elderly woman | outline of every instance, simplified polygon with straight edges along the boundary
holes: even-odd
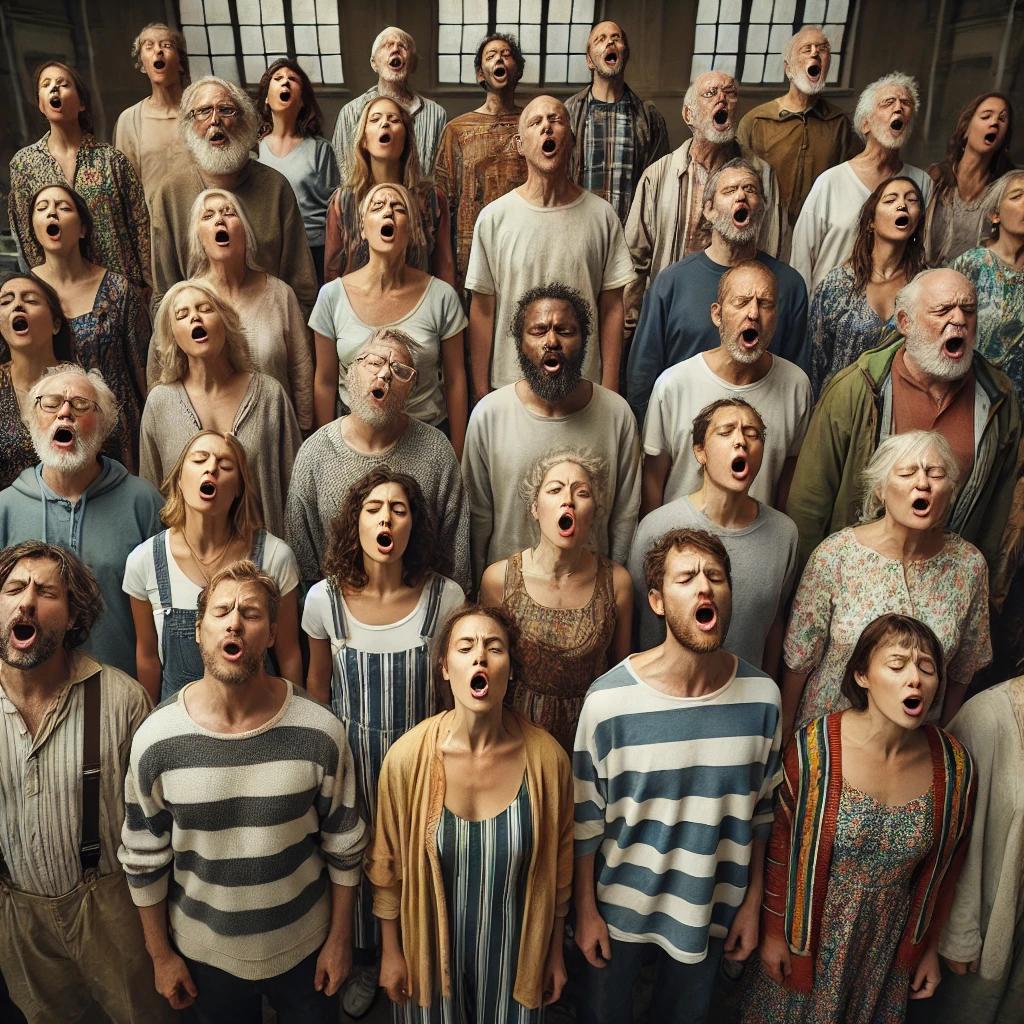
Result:
[[[310,338],[297,297],[286,282],[260,269],[255,258],[257,246],[251,225],[243,209],[231,191],[210,189],[201,193],[193,203],[189,220],[189,276],[206,284],[234,308],[244,329],[254,368],[274,378],[289,396],[301,429],[308,432],[313,426],[313,364]],[[157,354],[151,349],[147,376],[152,385],[157,375]]]
[[[114,126],[113,145],[126,156],[136,172],[148,197],[169,166],[179,159],[188,158],[177,127],[181,95],[190,78],[186,41],[181,32],[161,22],[152,22],[143,27],[132,42],[131,57],[134,68],[148,79],[151,94],[120,113]]]
[[[480,595],[484,605],[501,605],[517,625],[522,669],[515,692],[515,708],[552,734],[571,757],[580,710],[591,682],[629,654],[632,623],[632,584],[627,570],[593,550],[590,535],[597,509],[607,501],[607,473],[603,460],[584,450],[557,450],[538,460],[522,484],[525,507],[535,526],[538,544],[490,565],[483,574]]]
[[[151,333],[150,319],[135,287],[123,276],[86,259],[94,227],[92,217],[82,197],[64,184],[44,186],[32,199],[32,230],[45,259],[33,272],[55,290],[73,338],[75,360],[86,368],[98,368],[118,399],[119,421],[113,438],[124,455],[124,464],[133,473],[137,472],[140,422],[146,394],[145,368]]]
[[[400,185],[374,185],[361,203],[361,236],[367,244],[368,260],[362,268],[328,283],[321,290],[308,324],[314,332],[316,354],[315,405],[317,427],[334,420],[338,401],[350,405],[344,375],[356,353],[374,331],[384,327],[397,327],[412,339],[417,378],[405,410],[410,416],[446,430],[460,458],[469,414],[463,340],[467,319],[453,286],[408,264],[406,255],[418,229],[409,192]]]
[[[241,559],[250,559],[275,579],[282,594],[273,649],[282,677],[301,684],[302,662],[298,639],[298,571],[294,556],[285,543],[262,528],[260,507],[244,450],[235,436],[205,429],[194,436],[180,454],[162,487],[166,501],[160,515],[166,529],[134,548],[125,565],[123,590],[129,595],[135,629],[137,677],[157,704],[203,674],[203,664],[196,638],[196,612],[199,594],[221,568]]]
[[[949,670],[931,704],[930,720],[947,722],[958,709],[975,674],[991,661],[988,603],[988,570],[983,556],[974,546],[944,528],[959,476],[958,464],[946,440],[938,432],[913,431],[888,437],[879,446],[864,472],[864,499],[861,524],[832,534],[813,551],[797,589],[783,649],[784,666],[782,690],[784,735],[818,717],[848,706],[848,698],[839,686],[847,660],[865,624],[885,612],[913,613],[938,635]]]
[[[71,361],[72,339],[56,293],[48,285],[31,274],[12,273],[0,278],[0,390],[0,490],[8,487],[23,469],[36,465],[39,461],[25,420],[31,412],[30,390],[48,368]]]
[[[361,232],[361,213],[366,195],[374,185],[387,183],[404,185],[415,202],[408,206],[419,227],[404,257],[409,264],[454,285],[454,264],[452,252],[448,200],[421,172],[412,118],[405,108],[392,99],[381,97],[368,103],[362,112],[354,136],[354,153],[346,183],[333,194],[328,207],[324,277],[329,281],[365,265],[368,259],[367,242]]]
[[[927,171],[935,184],[925,219],[924,232],[927,261],[930,266],[943,265],[975,247],[984,210],[986,192],[990,185],[1014,166],[1009,151],[1012,138],[1012,109],[1008,97],[997,91],[976,96],[961,110],[948,144],[945,159],[930,166]]]
[[[289,58],[280,58],[271,64],[261,78],[257,91],[256,105],[260,118],[258,160],[283,174],[288,180],[296,196],[320,284],[324,283],[324,253],[327,210],[330,197],[341,181],[333,146],[320,134],[323,118],[310,78],[297,62]]]
[[[380,981],[395,1005],[394,1020],[411,1024],[467,1020],[540,1024],[545,1006],[557,1000],[565,983],[563,933],[572,877],[573,796],[570,762],[555,740],[508,705],[518,666],[515,626],[501,609],[465,606],[451,615],[439,636],[437,674],[449,684],[455,707],[423,722],[392,745],[382,767],[374,836],[366,861],[366,875],[374,887],[374,911],[381,923],[383,947]]]
[[[44,185],[58,184],[72,187],[84,200],[93,216],[94,225],[88,257],[91,261],[127,278],[136,288],[147,289],[150,278],[150,230],[149,215],[141,185],[135,171],[123,153],[109,145],[98,143],[93,135],[89,91],[80,75],[68,66],[54,61],[39,66],[33,78],[39,107],[50,128],[39,141],[18,151],[10,162],[9,220],[26,264],[35,268],[45,257],[32,231],[32,199]]]
[[[203,428],[234,435],[244,448],[253,477],[265,526],[276,536],[283,536],[283,507],[291,470],[301,437],[292,406],[277,380],[252,368],[246,339],[235,310],[219,298],[213,287],[203,281],[183,281],[169,289],[157,313],[153,342],[157,349],[158,383],[149,394],[142,417],[140,475],[159,486],[194,434]]]
[[[926,721],[943,688],[943,644],[924,623],[902,614],[886,613],[865,625],[843,670],[841,689],[849,710],[822,717],[800,729],[787,750],[766,862],[760,959],[743,1001],[742,1024],[862,1024],[903,1022],[909,1000],[932,998],[941,977],[936,945],[957,881],[968,837],[975,784],[972,760],[961,743]]]
[[[850,259],[829,272],[812,296],[807,322],[808,342],[811,353],[810,379],[815,400],[835,373],[849,365],[865,350],[879,344],[884,333],[895,328],[895,296],[924,266],[924,250],[919,229],[923,210],[920,189],[911,178],[899,176],[885,180],[873,191],[861,209],[856,238]]]

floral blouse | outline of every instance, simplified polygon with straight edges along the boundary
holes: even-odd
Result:
[[[38,461],[29,432],[22,419],[17,393],[13,383],[9,362],[0,366],[0,490],[7,488],[25,468],[35,465]]]
[[[125,155],[109,145],[98,143],[93,135],[85,133],[78,151],[72,187],[81,195],[92,215],[94,223],[89,259],[124,276],[139,289],[148,289],[151,276],[149,213],[140,181]],[[9,220],[26,263],[31,268],[43,262],[43,253],[32,232],[30,203],[33,195],[45,185],[69,184],[60,166],[47,149],[48,131],[39,141],[18,151],[10,162]]]
[[[896,612],[915,616],[933,629],[942,645],[946,661],[946,679],[967,686],[975,674],[992,660],[988,603],[988,570],[983,555],[972,545],[953,533],[947,533],[942,551],[928,559],[904,565],[860,543],[850,527],[826,538],[812,553],[798,586],[782,652],[786,667],[795,672],[809,672],[795,722],[796,729],[815,718],[850,706],[839,690],[845,668],[863,628],[883,613]],[[944,700],[944,683],[930,710],[928,721],[938,721]]]

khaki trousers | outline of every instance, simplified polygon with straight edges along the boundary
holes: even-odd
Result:
[[[101,878],[91,877],[66,895],[53,898],[24,893],[0,878],[0,966],[14,1002],[32,1024],[162,1024],[178,1019],[167,1003],[155,990],[152,963],[145,949],[139,914],[132,902],[124,876],[118,872]]]

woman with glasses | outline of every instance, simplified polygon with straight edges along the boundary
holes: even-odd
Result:
[[[133,168],[123,153],[109,145],[98,143],[93,134],[90,92],[79,74],[65,64],[53,62],[40,65],[34,76],[38,106],[50,128],[39,141],[18,151],[10,162],[9,220],[26,264],[32,268],[43,262],[44,254],[32,231],[31,199],[44,185],[57,184],[71,187],[82,196],[93,217],[94,227],[88,256],[91,261],[125,277],[138,289],[150,288],[150,220],[142,187]]]
[[[235,310],[221,299],[210,284],[193,279],[174,284],[163,299],[156,316],[153,344],[157,347],[157,383],[150,393],[142,416],[140,475],[159,486],[194,434],[203,429],[235,436],[245,451],[252,474],[264,524],[275,536],[284,536],[284,500],[301,437],[292,404],[277,380],[252,368],[247,341]]]
[[[349,403],[343,373],[363,344],[380,327],[396,327],[410,337],[418,375],[405,409],[408,414],[445,431],[461,459],[468,413],[463,337],[467,319],[453,286],[406,263],[409,246],[419,241],[419,223],[410,193],[401,185],[379,184],[369,189],[360,207],[361,236],[367,244],[367,265],[323,286],[308,324],[314,332],[316,359],[314,394],[316,426],[322,426],[336,417],[338,400],[347,407]]]

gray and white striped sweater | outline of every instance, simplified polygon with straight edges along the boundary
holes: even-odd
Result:
[[[293,967],[322,944],[330,927],[330,884],[357,885],[368,831],[357,804],[353,758],[341,723],[327,710],[290,685],[289,693],[279,713],[259,729],[239,734],[214,733],[199,726],[188,714],[183,700],[189,686],[147,718],[134,737],[125,789],[126,816],[119,853],[136,906],[152,906],[167,898],[171,938],[180,953],[244,979],[271,978]]]

